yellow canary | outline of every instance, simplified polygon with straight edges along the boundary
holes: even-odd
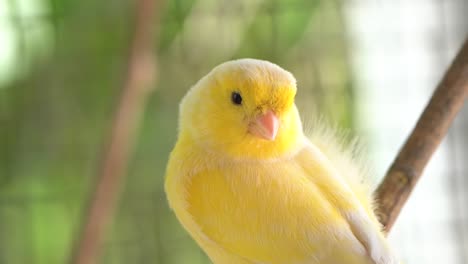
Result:
[[[320,127],[312,127],[313,135],[310,139],[304,134],[299,114],[294,101],[296,90],[296,81],[292,74],[270,62],[252,59],[241,59],[223,63],[215,68],[190,89],[180,104],[179,135],[167,167],[165,188],[170,206],[183,226],[215,264],[364,264],[393,264],[398,262],[390,250],[372,208],[372,199],[365,185],[360,184],[358,177],[363,173],[350,152],[340,148],[328,131]]]

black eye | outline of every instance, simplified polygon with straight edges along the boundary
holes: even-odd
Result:
[[[241,95],[237,92],[232,92],[231,96],[231,100],[234,104],[239,105],[243,104],[242,103],[242,99]]]

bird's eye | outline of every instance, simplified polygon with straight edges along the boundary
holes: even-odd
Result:
[[[237,92],[232,92],[231,96],[231,100],[234,104],[239,105],[243,104],[242,103],[242,99],[241,95]]]

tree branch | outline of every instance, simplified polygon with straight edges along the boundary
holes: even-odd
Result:
[[[389,232],[397,218],[403,206],[414,188],[430,158],[444,137],[453,120],[464,104],[468,93],[468,39],[467,39],[450,67],[434,92],[430,101],[417,123],[413,131],[403,146],[395,160],[388,171],[384,179],[376,191],[376,197],[379,204],[379,210],[378,214],[381,222],[384,225],[385,231]]]
[[[156,0],[136,0],[134,30],[129,50],[128,63],[119,103],[116,109],[109,141],[100,165],[98,177],[94,192],[91,199],[80,239],[72,257],[72,263],[79,264],[87,264],[96,263],[100,255],[100,251],[105,235],[106,228],[110,225],[116,206],[121,186],[125,179],[127,167],[136,133],[139,127],[140,119],[146,104],[146,100],[155,80],[156,70],[153,53],[153,36],[156,17]]]

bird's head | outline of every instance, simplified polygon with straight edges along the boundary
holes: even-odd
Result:
[[[298,112],[294,102],[296,91],[296,81],[292,74],[272,63],[266,61],[250,59],[241,59],[224,63],[218,66],[191,88],[182,101],[181,105],[180,126],[180,133],[189,137],[195,142],[207,150],[228,155],[234,158],[250,158],[265,159],[278,157],[293,151],[297,148],[302,137],[302,127]]]

